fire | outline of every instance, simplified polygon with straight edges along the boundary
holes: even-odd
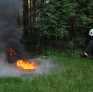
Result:
[[[20,59],[19,59],[16,64],[17,64],[17,66],[21,67],[23,69],[32,70],[36,68],[36,65],[34,61],[30,62]]]
[[[14,54],[16,54],[15,50],[12,48],[11,47],[8,51],[9,55],[12,56]]]
[[[17,66],[23,68],[21,69],[30,70],[34,70],[36,67],[36,63],[34,61],[30,62],[27,61],[22,59],[18,59],[16,62],[16,64]],[[8,51],[9,55],[12,56],[14,55],[12,54],[17,54],[13,48],[10,48]]]

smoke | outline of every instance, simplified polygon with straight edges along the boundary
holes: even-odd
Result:
[[[30,78],[31,80],[34,76],[35,77],[39,75],[43,75],[44,73],[44,75],[51,72],[49,71],[52,69],[54,69],[52,68],[56,65],[53,64],[51,59],[43,59],[41,58],[29,59],[29,61],[33,61],[37,62],[36,65],[36,69],[35,70],[31,70],[27,71],[29,70],[24,70],[20,68],[14,64],[10,64],[7,62],[3,62],[6,61],[5,57],[5,53],[1,53],[3,54],[0,54],[0,77],[5,76],[3,77],[9,76],[10,77],[15,76],[16,77],[20,77],[24,79],[25,78],[26,79]],[[32,74],[31,75],[31,76],[28,75]]]
[[[22,4],[21,0],[0,0],[0,76],[16,76],[24,74],[29,74],[30,72],[30,74],[34,73],[37,74],[41,74],[50,69],[51,63],[50,65],[50,60],[35,59],[35,61],[39,61],[36,64],[36,69],[33,73],[33,71],[29,71],[21,70],[17,67],[15,63],[14,63],[13,62],[17,59],[23,56],[24,52],[24,46],[21,44],[20,39],[22,38],[23,32],[19,27],[18,25],[17,18],[18,20],[18,15],[22,8]],[[15,50],[16,54],[12,56],[9,56],[8,50],[11,48],[13,48]],[[13,64],[8,64],[11,63],[13,63]],[[28,61],[30,61],[29,59]]]
[[[24,46],[21,44],[20,39],[22,38],[23,32],[19,27],[18,25],[18,21],[17,23],[19,12],[20,12],[22,8],[22,4],[21,0],[0,0],[0,53],[4,53],[3,52],[7,53],[7,51],[11,48],[13,48],[17,54],[12,56],[13,57],[8,56],[8,55],[6,56],[8,60],[10,63],[14,62],[17,58],[22,57],[22,56],[24,53]]]
[[[16,23],[17,25],[16,21],[17,23],[16,19],[18,15],[20,10],[22,9],[22,5],[20,4],[22,4],[21,0],[0,0],[0,20],[4,20],[9,22],[10,23],[14,23],[15,24]]]

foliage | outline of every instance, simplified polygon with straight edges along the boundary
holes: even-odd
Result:
[[[61,47],[61,46],[66,48],[75,48],[84,47],[85,45],[85,40],[87,39],[89,30],[92,28],[93,28],[92,21],[93,23],[93,14],[92,10],[93,6],[93,1],[91,0],[58,0],[49,0],[51,1],[43,5],[41,10],[39,14],[40,16],[36,18],[36,22],[34,22],[34,28],[36,29],[35,32],[33,28],[32,32],[33,31],[30,36],[31,36],[31,39],[29,39],[28,40],[29,43],[29,40],[31,43],[32,45],[34,41],[35,43],[31,49],[34,47],[37,47],[34,49],[47,48],[50,44],[50,46],[55,47],[53,46]],[[25,46],[29,45],[25,43]],[[31,41],[30,40],[33,40]]]
[[[59,37],[60,37],[60,38],[68,35],[68,30],[67,30],[69,27],[69,25],[67,25],[69,18],[75,16],[75,11],[73,11],[76,6],[76,5],[75,3],[71,3],[67,1],[66,2],[53,0],[50,0],[50,2],[44,6],[42,11],[41,14],[41,15],[38,19],[36,23],[36,27],[39,28],[40,32],[39,30],[39,36],[44,36],[48,37],[48,38],[52,36]]]

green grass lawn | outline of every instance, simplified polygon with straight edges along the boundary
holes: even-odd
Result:
[[[31,79],[32,80],[28,79],[25,80],[19,77],[1,77],[0,80],[0,92],[93,92],[93,60],[90,60],[90,58],[83,59],[78,56],[76,55],[78,54],[70,54],[72,55],[59,54],[61,55],[56,55],[56,56],[53,61],[53,62],[55,66],[51,71],[47,74],[38,75],[38,76]],[[29,74],[31,75],[25,75],[30,77],[34,75]]]

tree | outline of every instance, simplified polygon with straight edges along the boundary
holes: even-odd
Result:
[[[24,34],[27,35],[28,35],[28,30],[29,24],[28,11],[28,0],[23,0],[23,26]]]
[[[87,32],[88,31],[92,28],[93,13],[92,12],[93,2],[92,0],[86,1],[88,0],[60,0],[62,1],[58,0],[50,0],[50,2],[45,5],[44,5],[42,10],[41,15],[38,19],[36,23],[36,27],[40,29],[39,30],[38,34],[40,38],[47,41],[43,41],[46,42],[48,41],[49,44],[49,40],[51,42],[53,42],[53,37],[56,44],[58,44],[58,42],[57,41],[61,42],[61,43],[65,42],[66,46],[71,47],[69,46],[74,47],[76,47],[82,45],[86,45],[84,44],[86,36],[85,35]],[[45,39],[42,38],[44,38],[45,36],[46,38]],[[56,41],[57,38],[58,40]]]
[[[39,46],[48,45],[51,45],[51,43],[55,44],[58,46],[69,47],[74,48],[86,45],[84,44],[86,37],[87,34],[88,36],[88,32],[93,26],[93,14],[92,10],[93,6],[93,1],[91,0],[56,0],[47,0],[50,1],[46,3],[45,0],[30,0],[30,6],[31,4],[30,11],[30,16],[29,14],[30,20],[30,36],[29,34],[30,39],[28,41],[31,45],[31,46],[35,47],[36,44],[38,49]],[[29,24],[28,17],[28,4],[27,0],[24,0],[24,9],[23,13],[24,17],[24,33],[27,34],[28,34],[28,28]],[[36,25],[33,25],[34,24]],[[30,40],[31,39],[33,40]],[[39,45],[38,44],[39,42]]]

